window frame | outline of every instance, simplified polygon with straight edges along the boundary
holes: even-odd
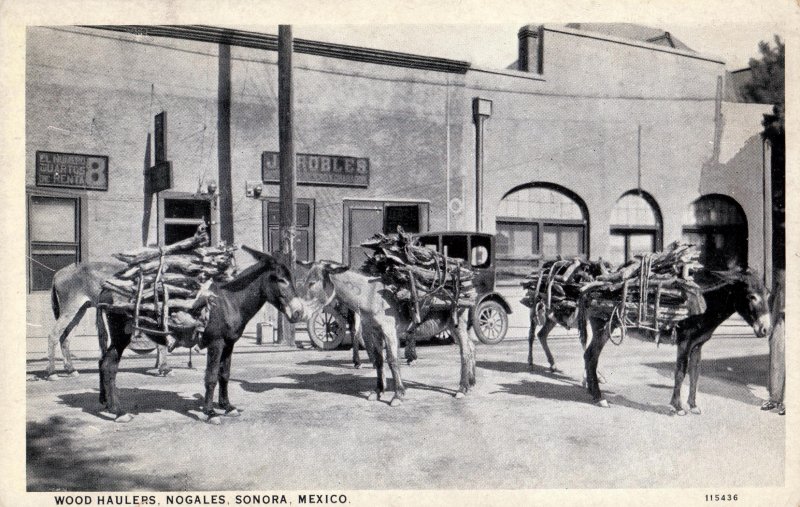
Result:
[[[545,259],[542,249],[545,227],[581,227],[581,234],[582,252],[577,255],[588,258],[588,228],[586,220],[554,219],[527,219],[520,217],[497,216],[495,220],[495,226],[497,230],[498,223],[536,226],[537,232],[537,241],[538,251],[529,256],[514,256],[502,254],[498,251],[495,252],[495,258],[502,261],[537,261]]]
[[[205,201],[209,202],[209,215],[208,232],[211,245],[219,243],[219,234],[218,227],[214,227],[215,213],[215,209],[218,205],[217,200],[214,194],[203,194],[186,192],[168,191],[163,191],[158,193],[158,206],[157,221],[158,225],[157,242],[158,246],[166,246],[165,239],[166,225],[199,225],[205,222],[199,218],[166,218],[165,200],[182,200]]]
[[[26,187],[26,289],[28,294],[42,293],[50,289],[33,289],[32,266],[35,244],[68,245],[76,250],[75,257],[75,262],[82,262],[88,255],[88,235],[86,230],[88,213],[88,195],[87,191],[63,190],[52,188]],[[33,241],[31,226],[31,220],[32,202],[34,198],[70,199],[75,201],[75,236],[76,241],[68,243],[56,242],[39,242]]]
[[[342,262],[347,263],[351,262],[350,255],[350,217],[350,211],[353,209],[380,209],[382,214],[384,229],[386,225],[385,218],[385,210],[387,206],[404,206],[417,205],[419,212],[419,234],[429,232],[430,224],[430,201],[422,200],[410,200],[396,199],[392,200],[370,199],[344,198],[342,202]]]

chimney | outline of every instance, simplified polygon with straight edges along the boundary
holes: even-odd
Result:
[[[543,25],[525,25],[518,31],[519,47],[518,70],[543,74],[543,39],[544,29]]]

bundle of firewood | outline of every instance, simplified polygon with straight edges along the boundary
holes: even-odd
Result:
[[[615,318],[621,327],[635,327],[659,331],[672,329],[677,322],[705,311],[705,302],[700,288],[692,277],[694,271],[702,267],[698,261],[700,252],[693,246],[674,242],[665,251],[641,256],[613,272],[597,276],[595,280],[582,285],[580,289],[582,301],[590,315]]]
[[[410,234],[406,234],[398,226],[398,236],[377,235],[360,245],[375,252],[366,259],[362,269],[365,273],[381,277],[384,284],[397,300],[410,305],[415,322],[419,323],[431,309],[449,309],[473,307],[476,303],[477,295],[472,283],[474,275],[471,269],[463,266],[462,260],[447,257],[429,248],[419,245]]]
[[[113,254],[115,258],[126,263],[127,267],[105,281],[103,286],[114,294],[112,308],[127,311],[134,319],[134,326],[137,331],[170,335],[181,341],[192,341],[203,331],[208,318],[209,304],[213,302],[213,296],[208,289],[213,281],[225,282],[231,280],[235,272],[234,247],[222,243],[216,247],[209,246],[209,239],[205,226],[201,224],[194,236],[161,248],[147,247],[132,252]]]
[[[601,261],[586,261],[579,258],[569,260],[548,261],[528,275],[521,285],[526,291],[521,303],[525,306],[536,309],[537,324],[543,325],[545,317],[553,319],[568,327],[573,327],[577,314],[578,301],[581,295],[581,288],[588,283],[594,281],[596,276],[610,273],[610,265]]]

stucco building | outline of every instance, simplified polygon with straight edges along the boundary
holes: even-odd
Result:
[[[520,58],[511,68],[481,69],[466,62],[296,39],[294,56],[295,146],[298,153],[298,256],[360,263],[359,242],[375,233],[396,230],[482,230],[496,234],[501,278],[510,283],[547,257],[581,255],[619,262],[683,238],[703,245],[705,262],[722,267],[733,260],[768,273],[771,246],[766,148],[760,139],[761,119],[770,106],[724,102],[725,62],[690,50],[670,36],[643,31],[644,40],[586,26],[526,26],[518,32]],[[28,30],[26,68],[26,190],[28,206],[28,345],[37,349],[52,320],[48,290],[53,271],[70,262],[106,259],[112,254],[149,243],[169,243],[188,234],[202,221],[215,221],[214,237],[271,250],[277,241],[277,185],[273,183],[278,145],[276,36],[210,27],[33,27]],[[171,186],[156,195],[146,181],[157,161],[171,161]],[[167,125],[154,128],[155,117],[166,110]]]

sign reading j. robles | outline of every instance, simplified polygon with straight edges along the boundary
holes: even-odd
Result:
[[[108,157],[97,155],[74,154],[42,151],[36,151],[36,186],[71,188],[108,191]]]
[[[369,183],[369,159],[344,156],[308,154],[298,153],[295,159],[297,185],[327,185],[331,186],[368,187]],[[265,183],[279,183],[279,152],[263,152],[262,157],[262,178]]]

